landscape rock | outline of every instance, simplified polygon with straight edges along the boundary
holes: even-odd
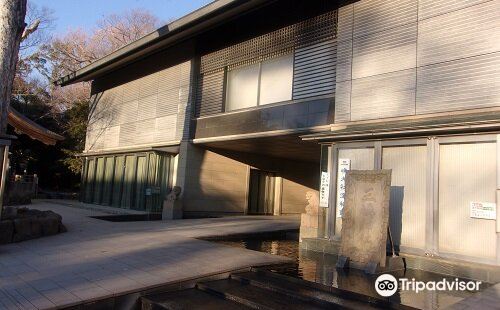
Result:
[[[0,222],[0,244],[2,244],[11,243],[13,238],[14,230],[14,224],[12,220],[3,220],[1,221]]]
[[[41,223],[43,235],[54,235],[58,233],[59,233],[59,219],[53,216],[47,216],[49,217],[39,218],[39,220]]]
[[[15,232],[13,238],[13,242],[18,242],[31,239],[32,238],[31,233],[31,219],[27,218],[19,218],[14,220],[14,230]]]
[[[38,238],[44,236],[53,235],[67,231],[66,227],[62,224],[62,216],[52,211],[42,211],[34,209],[10,207],[6,207],[4,211],[2,221],[0,221],[0,244],[4,244],[14,242],[18,242]]]

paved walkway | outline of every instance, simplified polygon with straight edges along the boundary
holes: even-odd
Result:
[[[68,232],[59,235],[12,244],[0,246],[0,309],[42,309],[65,306],[141,290],[162,284],[252,266],[284,262],[286,258],[253,251],[220,245],[215,243],[193,239],[197,237],[299,228],[299,224],[296,218],[284,217],[234,217],[170,221],[134,222],[124,222],[116,223],[93,219],[88,216],[104,215],[101,211],[74,208],[60,203],[38,202],[29,207],[45,210],[52,210],[62,215]]]

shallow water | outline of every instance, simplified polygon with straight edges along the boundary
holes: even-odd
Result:
[[[338,256],[309,251],[301,250],[297,239],[284,238],[246,237],[245,238],[214,241],[223,244],[292,258],[295,262],[278,266],[268,267],[270,271],[322,284],[360,293],[371,296],[379,296],[375,290],[374,285],[377,276],[368,275],[360,271],[353,269],[345,271],[334,268]],[[425,290],[420,292],[401,290],[400,288],[390,299],[395,302],[421,309],[438,309],[446,307],[459,301],[469,296],[476,292],[464,291],[429,291]],[[457,278],[419,270],[409,269],[390,273],[397,278],[406,278],[418,281],[439,281],[445,278],[449,281],[453,281]],[[481,283],[480,290],[484,289],[490,285]]]

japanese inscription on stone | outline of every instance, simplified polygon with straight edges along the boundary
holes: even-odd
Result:
[[[351,170],[346,173],[346,193],[341,235],[341,240],[340,255],[346,257],[355,264],[365,266],[370,263],[380,264],[381,267],[385,267],[387,233],[389,218],[389,202],[390,196],[391,174],[390,170]]]

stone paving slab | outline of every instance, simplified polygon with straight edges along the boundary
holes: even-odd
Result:
[[[60,203],[55,204],[45,201],[39,201],[29,207],[44,210],[53,210],[63,216],[63,222],[68,229],[68,233],[18,243],[0,246],[0,309],[46,309],[65,306],[141,290],[163,284],[252,266],[285,262],[286,258],[200,240],[194,238],[198,237],[280,230],[287,229],[296,229],[300,226],[297,217],[233,217],[171,221],[127,222],[108,222],[88,217],[106,214],[99,210],[72,208]]]
[[[487,310],[500,309],[500,283],[488,288],[481,292],[477,293],[470,297],[464,299],[457,303],[450,306],[446,309],[461,310],[469,310],[476,309]]]

